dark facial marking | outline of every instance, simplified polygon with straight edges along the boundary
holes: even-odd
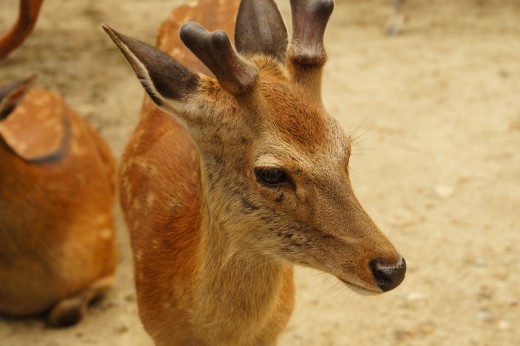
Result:
[[[250,213],[256,211],[260,209],[259,206],[256,205],[243,196],[241,199],[241,203],[246,212]]]

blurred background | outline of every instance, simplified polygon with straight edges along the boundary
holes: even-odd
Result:
[[[356,139],[351,166],[354,189],[365,208],[406,258],[409,269],[404,283],[394,291],[378,297],[359,297],[330,275],[298,267],[296,308],[288,327],[279,340],[279,345],[476,345],[511,346],[520,344],[520,0],[408,0],[404,9],[405,20],[401,35],[385,36],[386,24],[393,11],[389,0],[337,0],[325,37],[329,59],[324,74],[324,97],[327,108]],[[106,138],[118,158],[138,119],[143,92],[131,69],[100,27],[104,22],[127,34],[153,44],[160,24],[172,9],[185,2],[177,0],[127,1],[46,0],[33,33],[24,45],[0,63],[0,80],[7,82],[38,74],[36,85],[59,93]],[[0,319],[0,345],[33,346],[90,345],[152,346],[138,319],[132,275],[132,266],[126,229],[119,216],[120,264],[117,285],[104,299],[94,306],[81,325],[61,330],[48,329],[40,319]],[[6,31],[17,18],[18,0],[0,0],[0,32]],[[289,3],[278,1],[290,26]]]

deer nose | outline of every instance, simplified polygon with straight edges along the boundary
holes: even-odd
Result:
[[[395,288],[403,281],[405,277],[406,267],[406,263],[405,259],[401,257],[401,260],[396,264],[392,264],[388,259],[378,258],[370,262],[370,267],[375,279],[378,286],[382,291],[386,292],[391,290]]]

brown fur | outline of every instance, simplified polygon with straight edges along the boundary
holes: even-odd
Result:
[[[0,122],[1,127],[12,118],[28,127],[37,127],[56,117],[63,118],[70,132],[61,145],[58,154],[46,158],[40,162],[31,162],[13,151],[13,143],[36,141],[45,128],[41,126],[40,132],[11,131],[10,137],[14,142],[8,144],[0,134],[0,228],[0,313],[19,316],[37,314],[52,310],[49,321],[53,325],[73,324],[81,319],[84,310],[90,301],[106,291],[112,284],[116,261],[114,222],[112,213],[115,191],[114,170],[114,160],[106,143],[85,121],[71,110],[58,95],[34,88],[9,116]],[[10,125],[10,130],[16,130],[16,126]],[[45,146],[45,140],[39,144]]]
[[[275,105],[269,109],[271,114],[276,114],[273,120],[274,126],[284,140],[295,146],[300,150],[311,153],[320,150],[326,142],[326,134],[325,127],[326,121],[319,109],[313,102],[305,102],[307,98],[305,93],[297,84],[285,83],[276,84],[268,82],[259,86],[269,103]],[[280,103],[276,101],[285,97],[288,102]]]
[[[75,324],[81,320],[90,302],[104,293],[113,285],[116,257],[113,205],[115,197],[115,162],[108,146],[86,121],[72,111],[60,96],[41,89],[32,89],[22,101],[31,80],[25,80],[7,88],[0,101],[0,247],[0,314],[19,316],[48,313],[48,322],[55,327]],[[32,31],[38,15],[42,0],[21,0],[19,18],[12,30],[0,38],[0,59],[19,46]]]
[[[216,81],[203,75],[198,90],[183,100],[160,99],[165,109],[173,109],[169,115],[157,109],[147,96],[141,119],[125,150],[120,171],[120,188],[122,208],[131,234],[139,310],[145,328],[158,345],[273,345],[289,319],[294,303],[293,264],[307,265],[333,274],[353,288],[364,293],[382,293],[369,267],[372,260],[380,257],[393,264],[399,263],[401,257],[359,204],[352,190],[348,175],[349,141],[337,122],[325,112],[316,93],[319,88],[301,81],[317,80],[316,73],[321,74],[321,69],[313,71],[314,77],[306,80],[304,71],[297,78],[274,58],[251,56],[247,59],[259,70],[260,78],[253,92],[233,96],[221,89]],[[199,4],[174,11],[162,28],[158,38],[159,48],[168,52],[187,67],[196,69],[200,67],[181,46],[175,33],[182,22],[189,19],[204,23],[207,18],[228,18],[216,26],[230,32],[239,1],[217,1],[201,0]],[[267,187],[258,182],[254,172],[257,167],[281,167],[290,175],[290,182],[275,188]],[[118,34],[110,33],[117,42]]]

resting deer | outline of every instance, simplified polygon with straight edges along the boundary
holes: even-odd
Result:
[[[209,32],[193,21],[180,28],[180,39],[216,77],[190,71],[200,66],[181,47],[176,34],[179,22],[189,18],[207,22],[211,28],[233,26],[231,19],[238,7],[237,1],[200,0],[197,5],[186,6],[174,11],[158,36],[159,47],[173,56],[115,31],[107,26],[103,27],[129,62],[150,97],[145,100],[141,119],[124,152],[120,169],[120,197],[132,240],[139,311],[143,324],[158,345],[273,345],[290,317],[294,302],[293,264],[308,266],[333,274],[349,287],[363,294],[378,294],[395,288],[403,280],[406,266],[404,260],[363,209],[354,194],[349,179],[348,164],[352,141],[323,107],[321,97],[321,75],[326,56],[322,41],[325,27],[333,8],[332,0],[292,0],[293,34],[289,49],[286,28],[273,0],[243,0],[238,11],[235,34],[236,49],[223,31]]]
[[[76,323],[82,318],[89,303],[95,298],[103,294],[112,286],[116,262],[115,235],[112,209],[115,198],[115,162],[105,141],[56,94],[40,89],[30,89],[31,79],[0,86],[0,314],[19,316],[48,313],[48,322],[54,326],[62,326]],[[21,34],[19,30],[27,30],[27,26],[18,26],[0,40],[0,51],[6,56],[30,33]],[[37,16],[31,16],[28,10],[42,1],[21,1],[20,23],[28,23],[31,31]]]

